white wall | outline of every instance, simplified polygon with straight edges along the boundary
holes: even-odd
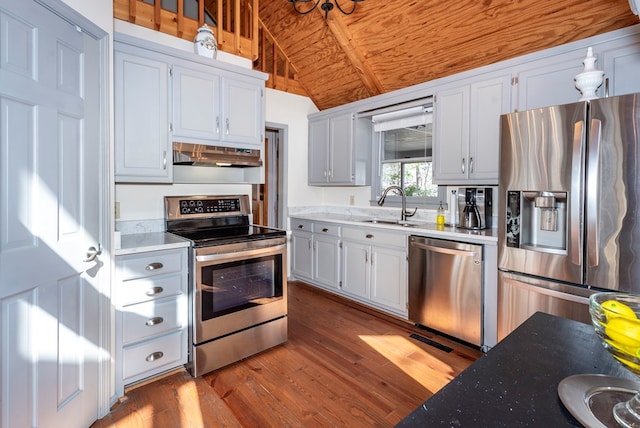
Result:
[[[113,1],[109,0],[61,0],[65,3],[110,34],[113,34]]]

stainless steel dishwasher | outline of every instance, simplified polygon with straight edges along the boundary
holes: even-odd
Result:
[[[409,236],[409,319],[418,324],[438,331],[477,346],[482,346],[483,261],[483,246],[479,245],[415,236]]]

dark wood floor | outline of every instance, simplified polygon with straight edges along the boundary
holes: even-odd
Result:
[[[480,352],[424,331],[418,331],[421,335],[454,349],[449,353],[409,337],[416,330],[413,326],[323,293],[308,285],[289,282],[289,339],[287,343],[195,379],[183,371],[127,391],[126,396],[107,416],[91,425],[96,428],[111,427],[125,428],[134,427],[297,427],[304,426],[385,427],[394,425],[479,357]]]

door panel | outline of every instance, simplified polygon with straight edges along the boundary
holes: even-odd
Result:
[[[58,5],[48,0],[46,8],[33,1],[15,2],[0,0],[0,104],[0,304],[2,355],[0,401],[0,427],[25,426],[88,426],[96,419],[98,408],[98,356],[100,348],[100,315],[99,270],[103,264],[99,256],[88,263],[85,259],[88,247],[100,248],[100,233],[105,220],[100,212],[102,151],[105,125],[103,90],[104,86],[103,43],[77,26],[53,12]]]

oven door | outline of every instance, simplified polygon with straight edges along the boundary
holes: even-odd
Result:
[[[195,277],[193,307],[193,340],[195,344],[203,343],[286,315],[287,306],[286,289],[286,238],[274,238],[208,247],[195,249],[194,268]]]

